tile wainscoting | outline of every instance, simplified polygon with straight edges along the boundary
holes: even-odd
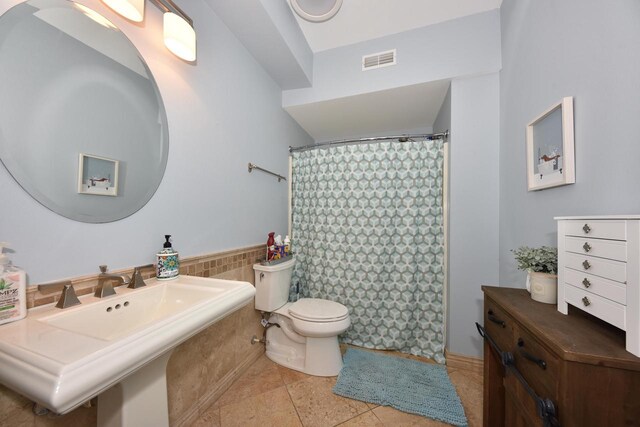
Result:
[[[167,367],[167,379],[170,425],[175,426],[189,425],[200,417],[201,413],[222,395],[264,352],[263,345],[250,345],[252,335],[261,337],[263,332],[259,314],[250,303],[183,343],[174,350]],[[253,264],[265,259],[264,244],[234,250],[181,259],[180,274],[244,281],[254,284]],[[0,426],[24,427],[47,426],[63,426],[68,427],[96,425],[97,413],[94,398],[91,407],[81,407],[63,416],[35,416],[32,411],[32,401],[0,385]],[[28,308],[56,302],[61,293],[42,294],[35,285],[27,289]],[[78,295],[93,293],[97,285],[97,275],[71,279]],[[131,275],[134,268],[113,272]],[[154,272],[144,272],[143,278],[154,277]]]

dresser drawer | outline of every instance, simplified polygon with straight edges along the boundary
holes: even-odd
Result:
[[[537,406],[532,396],[529,395],[524,387],[513,374],[508,373],[503,380],[503,384],[505,392],[504,419],[504,427],[544,427],[544,421],[538,414]],[[485,420],[485,427],[487,425]]]
[[[564,280],[566,284],[582,289],[614,301],[623,305],[626,305],[626,293],[627,289],[625,284],[613,281],[589,274],[580,272],[567,268],[565,268]]]
[[[560,376],[560,361],[557,356],[550,352],[535,338],[526,330],[519,325],[516,326],[515,344],[512,351],[514,356],[516,368],[539,396],[556,400],[557,398],[558,383]]]
[[[626,307],[622,305],[582,289],[570,285],[565,287],[565,301],[621,329],[625,330],[625,311]]]
[[[609,260],[585,255],[580,255],[568,252],[567,251],[565,258],[565,266],[580,272],[587,273],[623,283],[626,283],[626,263],[618,261]]]
[[[626,240],[626,222],[623,220],[567,220],[565,227],[565,234],[571,236],[578,236],[618,240]]]
[[[490,299],[485,300],[484,326],[485,330],[498,346],[501,351],[512,351],[514,340],[514,335],[515,321]]]
[[[565,245],[566,251],[581,254],[627,262],[627,245],[625,241],[607,240],[572,237],[565,237]]]

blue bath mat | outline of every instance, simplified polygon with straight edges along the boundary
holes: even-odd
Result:
[[[460,400],[450,380],[445,366],[425,363],[417,361],[349,348],[344,356],[344,366],[340,372],[333,392],[341,396],[385,406],[390,406],[405,412],[416,414],[458,426],[467,426],[467,420]]]

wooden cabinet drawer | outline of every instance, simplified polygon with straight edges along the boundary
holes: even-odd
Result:
[[[618,240],[626,240],[626,222],[623,220],[567,220],[565,227],[565,235]]]
[[[579,272],[569,268],[565,268],[564,273],[564,279],[566,284],[582,289],[624,305],[626,305],[626,285],[622,283],[606,279],[586,273]]]
[[[535,338],[527,331],[518,325],[516,328],[516,335],[515,344],[513,351],[516,369],[520,372],[527,382],[540,397],[557,400],[558,383],[560,376],[560,362],[557,356],[550,352]]]
[[[565,237],[565,247],[568,252],[570,252],[604,258],[626,262],[627,260],[627,246],[626,242],[614,240],[591,239],[574,237]]]
[[[503,384],[505,391],[505,427],[544,427],[544,420],[538,416],[536,402],[527,392],[522,384],[512,374],[508,374],[504,377]]]
[[[565,265],[570,268],[584,273],[588,273],[594,275],[619,282],[624,283],[626,282],[626,263],[618,261],[609,260],[585,255],[580,255],[567,252],[565,255]]]
[[[484,327],[486,331],[499,347],[501,351],[512,351],[512,347],[514,342],[514,335],[515,321],[490,299],[485,299]]]
[[[569,285],[565,287],[565,301],[623,330],[625,329],[625,306],[612,301],[587,291]]]

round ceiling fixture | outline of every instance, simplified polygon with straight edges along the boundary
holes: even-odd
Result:
[[[323,22],[328,20],[336,14],[342,5],[342,0],[290,0],[291,6],[298,15],[304,19],[311,22]]]

